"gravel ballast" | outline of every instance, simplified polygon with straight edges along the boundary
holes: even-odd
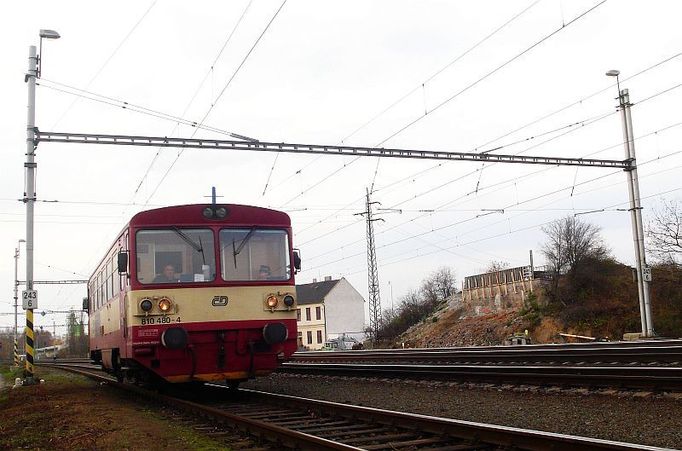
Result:
[[[414,413],[522,428],[678,449],[682,446],[682,395],[676,393],[626,392],[614,390],[563,389],[525,386],[458,383],[425,381],[404,381],[389,379],[338,377],[277,373],[270,376],[245,383],[242,387],[271,392]]]

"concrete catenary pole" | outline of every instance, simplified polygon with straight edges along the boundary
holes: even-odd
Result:
[[[35,92],[37,72],[37,55],[35,46],[29,46],[29,52],[28,71],[26,75],[26,80],[28,87],[27,126],[26,149],[26,183],[24,197],[26,205],[26,291],[33,291],[33,259],[34,237],[34,205],[36,197],[35,188],[35,174],[36,164],[34,160],[35,154]],[[33,308],[28,308],[26,312],[26,331],[25,346],[26,354],[25,383],[33,384],[34,344],[33,317]]]
[[[626,169],[630,206],[631,220],[635,253],[638,290],[641,319],[642,334],[645,338],[654,336],[652,317],[651,312],[649,287],[650,275],[646,260],[643,225],[642,219],[639,187],[637,171],[631,112],[631,104],[629,98],[629,92],[626,88],[619,91],[619,106],[623,128],[624,146],[626,159],[630,160],[632,164],[630,168]]]

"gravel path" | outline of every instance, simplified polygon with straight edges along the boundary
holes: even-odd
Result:
[[[647,392],[620,392],[613,390],[592,391],[585,389],[561,390],[557,388],[542,388],[527,386],[502,386],[461,383],[400,381],[383,379],[275,374],[247,383],[242,387],[312,398],[443,417],[590,437],[678,449],[682,448],[682,394],[654,394]]]

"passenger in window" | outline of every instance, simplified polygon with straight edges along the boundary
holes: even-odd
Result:
[[[265,280],[269,279],[271,275],[271,271],[269,266],[265,265],[261,265],[259,269],[258,278],[260,280]]]
[[[156,276],[153,281],[155,283],[173,283],[178,282],[178,278],[176,277],[175,270],[174,266],[171,264],[167,264],[164,268],[162,273]]]

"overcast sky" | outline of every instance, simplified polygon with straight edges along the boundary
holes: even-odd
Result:
[[[57,29],[62,39],[43,42],[43,77],[37,90],[37,126],[44,131],[194,137],[230,139],[219,131],[232,132],[266,141],[373,146],[452,151],[482,151],[504,146],[495,153],[624,159],[614,80],[604,75],[609,68],[621,70],[621,86],[630,89],[645,222],[662,199],[681,199],[682,78],[682,5],[677,1],[568,0],[476,1],[355,1],[337,2],[256,0],[193,2],[157,1],[10,2],[0,17],[0,75],[2,176],[0,180],[0,313],[12,312],[13,250],[26,231],[23,192],[27,90],[24,81],[29,45],[38,45],[40,28]],[[382,304],[388,307],[440,266],[451,266],[459,279],[482,271],[492,259],[525,266],[531,248],[541,265],[542,225],[568,214],[605,209],[580,217],[601,227],[603,239],[619,262],[634,264],[630,222],[625,174],[619,170],[426,161],[339,157],[247,152],[41,143],[37,151],[37,198],[53,202],[36,204],[35,280],[88,278],[116,234],[135,212],[160,206],[205,202],[213,185],[224,202],[284,209],[292,217],[295,245],[302,249],[304,270],[296,280],[302,284],[328,275],[347,278],[366,298],[367,285],[364,220],[354,214],[363,210],[365,189],[374,184],[373,199],[389,210],[375,226]],[[80,306],[85,286],[39,286],[40,309],[61,310]],[[204,131],[156,116],[167,113],[215,128]],[[64,324],[64,315],[37,317],[36,325]],[[119,107],[122,101],[148,109],[146,114]],[[0,327],[13,324],[13,316],[0,314]],[[23,245],[19,279],[24,277]]]

